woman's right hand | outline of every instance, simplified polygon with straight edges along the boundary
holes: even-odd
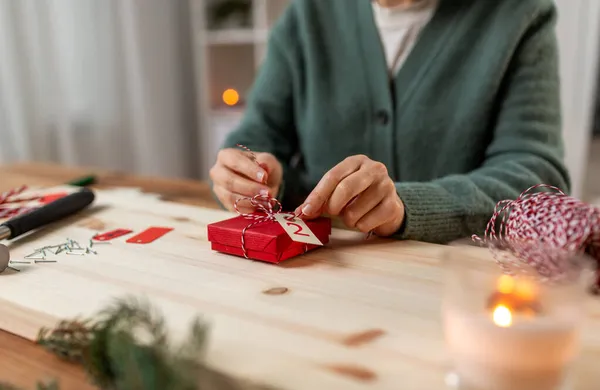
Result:
[[[230,211],[234,211],[234,204],[237,199],[247,197],[252,197],[259,194],[276,197],[282,182],[283,168],[277,159],[271,153],[255,153],[256,163],[248,152],[233,148],[228,148],[220,150],[215,164],[210,171],[210,177],[213,183],[213,191],[222,204]],[[249,212],[253,210],[247,207],[245,202],[240,202],[238,208],[243,212]]]

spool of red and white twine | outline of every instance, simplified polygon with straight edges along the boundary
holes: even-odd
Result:
[[[0,219],[3,219],[15,217],[30,211],[33,210],[29,207],[22,207],[17,204],[22,203],[39,199],[39,196],[35,197],[25,198],[19,198],[19,194],[20,195],[27,190],[28,186],[21,186],[5,192],[0,195]]]
[[[498,263],[507,273],[514,274],[526,266],[538,272],[541,278],[547,280],[559,280],[568,275],[572,254],[587,253],[600,262],[600,209],[594,207],[566,194],[556,187],[540,184],[527,189],[517,199],[501,201],[496,205],[494,213],[487,225],[483,239],[473,234],[472,239],[491,248]],[[542,192],[535,192],[539,189],[551,190]]]
[[[0,204],[3,204],[8,203],[9,199],[22,193],[27,189],[27,186],[22,186],[10,190],[0,194]]]

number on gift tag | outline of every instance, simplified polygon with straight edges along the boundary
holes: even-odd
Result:
[[[293,241],[317,245],[323,245],[321,241],[317,238],[307,225],[302,219],[296,217],[292,214],[278,213],[275,217],[277,221],[291,238]]]

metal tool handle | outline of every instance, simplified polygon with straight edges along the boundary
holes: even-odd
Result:
[[[94,193],[87,188],[66,196],[50,203],[37,209],[14,218],[0,225],[0,239],[11,239],[48,224],[58,221],[76,213],[84,209],[94,201],[95,197]]]

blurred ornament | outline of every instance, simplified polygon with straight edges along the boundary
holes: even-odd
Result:
[[[240,97],[238,92],[234,89],[228,89],[223,92],[222,97],[224,103],[229,106],[234,106],[239,103]]]

